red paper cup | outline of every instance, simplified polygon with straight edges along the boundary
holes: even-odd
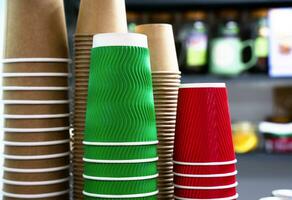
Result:
[[[227,165],[223,165],[217,166],[219,165],[213,166],[192,166],[180,165],[174,164],[174,172],[184,174],[208,174],[223,174],[230,173],[236,171],[236,166],[235,164]]]
[[[207,187],[221,185],[230,185],[236,182],[236,177],[234,176],[221,177],[207,178],[193,178],[189,177],[175,176],[174,179],[174,184],[189,186],[200,186]]]
[[[175,188],[175,189],[174,193],[176,197],[186,198],[195,199],[215,199],[231,197],[236,196],[237,192],[235,187],[233,188],[226,189],[210,190],[192,190]]]
[[[176,161],[190,163],[206,163],[223,162],[235,160],[235,155],[233,146],[230,115],[228,103],[227,90],[225,84],[204,84],[183,84],[179,90],[178,107],[177,116],[176,131],[174,160]]]

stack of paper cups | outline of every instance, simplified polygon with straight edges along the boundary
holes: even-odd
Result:
[[[175,131],[176,118],[177,102],[178,90],[180,83],[180,73],[177,60],[174,40],[172,26],[167,24],[149,24],[147,25],[143,25],[137,26],[136,30],[137,32],[146,34],[148,38],[151,60],[152,75],[155,104],[156,117],[159,143],[158,148],[159,159],[158,164],[159,177],[158,179],[159,199],[173,199],[173,193],[174,189],[173,184],[173,166],[172,162]]]
[[[124,0],[81,0],[76,32],[75,37],[75,95],[74,117],[73,128],[74,128],[73,135],[73,163],[74,185],[74,199],[83,199],[82,191],[83,189],[83,160],[82,162],[83,154],[83,148],[82,143],[84,138],[83,133],[85,125],[85,115],[87,100],[86,102],[87,96],[89,73],[90,56],[92,45],[93,35],[98,33],[119,32],[127,32],[125,4]]]
[[[70,151],[69,121],[70,115],[68,93],[68,72],[67,37],[63,4],[63,0],[48,0],[44,1],[34,0],[21,1],[11,0],[7,2],[7,23],[5,57],[3,71],[3,79],[4,125],[4,164],[3,193],[4,199],[69,199]]]
[[[179,92],[175,146],[174,153],[174,171],[175,199],[219,199],[230,200],[237,199],[236,186],[237,186],[236,177],[237,172],[235,164],[236,160],[232,140],[231,123],[227,95],[227,90],[224,83],[205,83],[203,84],[184,84],[180,87]]]
[[[86,117],[85,139],[84,144],[85,149],[84,158],[85,163],[84,178],[84,191],[85,199],[107,198],[111,199],[115,198],[124,199],[156,199],[157,191],[156,179],[158,175],[156,166],[157,156],[157,137],[153,94],[151,76],[149,54],[147,46],[147,38],[145,35],[132,33],[108,33],[95,35],[91,57],[90,73],[87,104]]]

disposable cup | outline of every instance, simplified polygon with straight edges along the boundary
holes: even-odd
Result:
[[[35,86],[44,87],[42,86],[49,87],[63,87],[68,85],[68,82],[67,77],[63,76],[65,77],[59,76],[61,77],[46,77],[43,75],[42,77],[42,74],[46,74],[44,73],[34,73],[35,75],[39,74],[39,77],[32,76],[16,77],[7,77],[3,78],[3,86],[24,86],[28,87],[31,86]],[[7,75],[13,76],[13,74],[21,74],[19,73],[8,73],[5,75],[9,76]],[[32,75],[34,74],[30,73],[27,75],[32,74]],[[65,74],[67,73],[63,73],[61,74]],[[58,74],[56,73],[55,73],[56,75]],[[52,74],[54,73],[49,73]]]
[[[36,105],[14,105],[10,104],[12,105],[5,105],[4,109],[4,113],[7,114],[27,115],[38,114],[52,114],[67,113],[69,112],[69,108],[68,104],[62,104],[40,105],[42,104]]]
[[[95,181],[87,179],[84,180],[84,191],[90,193],[100,194],[111,195],[129,195],[134,194],[149,193],[157,190],[156,178],[147,180],[131,181]]]
[[[85,162],[84,167],[84,172],[86,175],[100,177],[126,177],[147,176],[157,174],[156,162],[142,163],[135,163],[129,164],[131,163],[121,164],[116,164],[96,163],[89,163]]]
[[[68,73],[68,64],[60,63],[11,63],[7,64],[4,64],[3,67],[3,73],[7,74],[11,74],[13,73],[17,74],[24,73]],[[5,78],[3,84],[6,84],[8,78]],[[32,80],[27,83],[27,84],[34,83],[33,82],[33,80]],[[26,84],[26,83],[22,83],[25,84]]]
[[[42,128],[65,127],[69,126],[69,118],[58,118],[56,119],[6,119],[5,122],[5,127],[8,128]]]
[[[54,132],[47,132],[39,134],[40,133],[4,133],[4,139],[5,141],[16,142],[33,142],[52,141],[56,141],[65,140],[69,139],[69,131],[58,131]]]
[[[182,85],[179,91],[179,96],[177,117],[176,130],[175,150],[174,157],[174,161],[191,162],[222,162],[235,160],[235,156],[232,139],[230,115],[227,96],[227,90],[225,84],[190,84]]]
[[[24,181],[28,182],[32,181],[45,181],[62,179],[70,177],[69,176],[69,169],[65,169],[65,170],[51,172],[35,173],[25,173],[9,172],[5,171],[4,174],[4,179],[8,180],[17,181]]]
[[[213,177],[207,178],[195,178],[189,177],[175,176],[174,179],[174,183],[179,185],[188,186],[205,186],[207,187],[221,185],[230,185],[236,182],[236,178],[235,176],[221,177],[217,177],[211,178]]]
[[[220,198],[218,199],[222,200],[236,200],[239,196],[238,192],[237,194],[236,194],[232,196]],[[176,198],[174,199],[181,200],[191,200],[194,198],[186,198],[177,196],[173,196]],[[265,199],[265,197],[263,200],[267,200],[269,199]],[[259,199],[261,200],[263,199]],[[272,200],[271,198],[270,200]]]
[[[175,190],[174,195],[182,198],[199,199],[210,199],[214,198],[217,199],[229,197],[235,197],[236,193],[236,188],[225,189],[213,190],[191,190],[181,189],[175,188]],[[235,199],[233,198],[229,199],[231,200]]]
[[[64,190],[66,191],[57,192],[42,194],[18,194],[3,192],[3,199],[8,200],[17,200],[22,198],[29,199],[40,200],[44,199],[49,200],[58,200],[60,199],[65,200],[69,200],[70,199],[69,190]]]
[[[136,32],[141,33],[147,35],[149,46],[151,61],[151,65],[152,71],[179,71],[178,67],[178,63],[176,53],[176,51],[172,26],[167,24],[147,24],[145,25],[140,25],[136,27]]]

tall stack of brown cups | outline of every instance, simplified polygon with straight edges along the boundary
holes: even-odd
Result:
[[[74,185],[74,200],[83,199],[83,193],[82,195],[83,187],[83,146],[85,122],[85,117],[87,101],[88,82],[89,76],[90,54],[94,35],[99,33],[120,32],[127,32],[127,28],[125,4],[124,0],[81,0],[76,32],[75,37],[75,94],[74,110],[73,133],[73,163]]]
[[[178,91],[180,83],[180,73],[177,60],[172,26],[167,24],[149,24],[137,26],[136,31],[147,35],[148,39],[151,61],[152,75],[154,95],[158,138],[159,142],[158,147],[158,156],[159,154],[158,169],[159,172],[158,183],[159,192],[158,199],[173,199],[174,188],[173,183],[173,165],[172,161],[176,119],[176,115]]]
[[[69,199],[70,183],[70,150],[69,121],[70,115],[68,94],[69,90],[68,83],[68,51],[63,0],[48,0],[44,1],[34,0],[21,1],[17,0],[8,0],[7,5],[7,22],[5,55],[3,73],[3,96],[5,124],[4,129],[4,158],[3,199],[7,200],[22,199],[45,199],[50,200]]]

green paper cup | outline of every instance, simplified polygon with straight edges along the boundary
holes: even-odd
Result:
[[[157,196],[156,195],[154,196],[147,197],[135,198],[131,198],[131,200],[157,200]],[[96,197],[92,197],[84,196],[84,200],[97,200],[97,199]],[[117,200],[117,198],[98,198],[98,200]]]
[[[153,158],[157,157],[157,150],[156,152],[157,146],[155,145],[135,146],[97,146],[85,145],[84,151],[85,151],[84,157],[88,159],[107,160],[121,160],[142,159]]]
[[[157,174],[157,171],[156,162],[142,163],[131,163],[119,164],[99,163],[91,163],[85,162],[84,165],[84,174],[89,175],[87,176],[104,177],[132,177],[147,176]]]
[[[145,180],[129,181],[98,181],[86,179],[84,181],[84,191],[88,193],[96,194],[113,195],[126,195],[137,194],[148,193],[153,192],[157,190],[157,183],[156,178],[152,178],[154,179]]]

